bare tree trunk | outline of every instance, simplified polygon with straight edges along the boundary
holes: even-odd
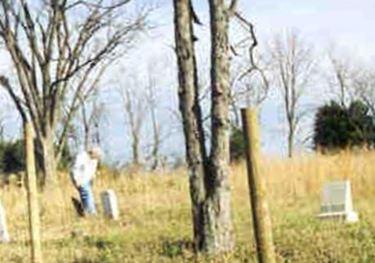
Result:
[[[205,184],[204,179],[206,158],[206,153],[204,141],[204,134],[202,124],[202,115],[199,103],[199,93],[195,53],[194,49],[193,18],[190,0],[174,0],[174,12],[175,32],[176,52],[179,72],[178,76],[179,84],[179,88],[178,92],[179,98],[179,107],[182,116],[186,150],[186,157],[189,168],[189,173],[190,193],[192,205],[193,232],[194,234],[194,245],[196,250],[202,250],[206,235],[204,228],[203,206],[205,201]]]
[[[41,181],[43,184],[43,186],[53,187],[56,186],[57,180],[56,174],[57,166],[57,161],[55,156],[54,141],[54,137],[52,132],[51,130],[46,132],[45,136],[40,140],[41,154],[41,162],[43,173],[43,178]]]
[[[151,106],[151,113],[153,129],[153,135],[154,139],[152,151],[152,159],[153,157],[152,169],[155,170],[158,168],[160,160],[159,151],[160,146],[161,142],[160,137],[160,128],[157,122],[155,110],[153,106]]]
[[[157,118],[157,109],[156,86],[155,79],[154,79],[150,68],[149,67],[148,76],[148,77],[147,94],[148,107],[150,111],[150,115],[151,119],[153,134],[153,142],[150,159],[151,159],[151,170],[155,170],[159,167],[160,163],[160,157],[161,135],[161,128]]]
[[[301,123],[301,119],[304,117],[304,113],[301,109],[301,101],[303,96],[314,80],[315,70],[316,66],[315,65],[314,54],[310,46],[304,43],[296,33],[291,32],[285,35],[285,37],[276,36],[270,50],[274,72],[275,79],[283,97],[284,110],[288,132],[287,136],[288,158],[293,156],[294,141],[299,127]]]
[[[84,132],[84,143],[85,149],[87,149],[89,145],[90,131],[90,129],[89,124],[86,112],[86,107],[85,102],[82,102],[82,121]]]
[[[134,166],[138,166],[140,164],[139,149],[139,135],[135,132],[133,130],[132,135],[133,139],[132,144],[133,162],[133,164]]]
[[[288,157],[291,158],[293,157],[294,151],[294,132],[292,128],[290,127],[289,126],[288,139]]]
[[[209,0],[210,9],[211,29],[211,73],[212,103],[211,117],[212,125],[210,168],[207,180],[207,198],[205,206],[205,240],[204,249],[210,253],[215,253],[226,252],[232,250],[234,245],[234,240],[231,216],[229,176],[229,163],[230,159],[229,148],[230,123],[229,116],[230,90],[228,27],[229,29],[229,11],[225,4],[225,0]]]
[[[132,164],[135,166],[139,166],[141,162],[140,149],[140,145],[142,133],[141,133],[145,118],[144,117],[146,108],[145,108],[143,99],[134,89],[130,89],[128,86],[124,86],[124,87],[120,89],[120,95],[121,93],[124,109],[125,117],[128,121],[129,127],[129,133],[131,137],[132,143]]]
[[[292,92],[291,95],[286,95],[284,98],[286,112],[287,118],[287,125],[288,129],[287,140],[287,144],[288,150],[287,148],[288,157],[292,159],[294,152],[294,137],[295,133],[294,124],[296,120],[295,119],[295,112],[296,110],[294,106],[290,106],[294,104],[294,97]],[[290,94],[290,89],[286,88],[286,94]]]
[[[182,115],[184,131],[186,142],[186,152],[190,173],[190,190],[192,206],[195,248],[212,254],[216,254],[232,250],[234,243],[230,205],[229,172],[229,134],[230,130],[229,113],[230,94],[229,73],[228,24],[230,13],[223,0],[210,1],[212,42],[212,63],[211,76],[212,98],[212,126],[211,155],[208,161],[206,150],[201,109],[199,103],[199,94],[196,62],[194,48],[193,20],[198,22],[198,18],[194,14],[190,0],[174,0],[175,12],[175,27],[176,49],[179,71],[179,92],[180,110]]]

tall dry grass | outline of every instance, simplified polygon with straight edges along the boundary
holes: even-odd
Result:
[[[60,187],[52,192],[44,192],[40,197],[42,225],[43,251],[46,262],[147,262],[210,261],[206,258],[195,258],[188,247],[191,234],[190,205],[187,174],[184,170],[149,173],[124,172],[120,174],[107,170],[100,173],[95,184],[95,195],[99,203],[99,193],[108,188],[115,189],[119,200],[121,220],[117,222],[112,222],[105,219],[99,210],[99,217],[82,219],[76,216],[71,203],[71,196],[78,196],[65,173],[60,175]],[[343,152],[332,156],[310,155],[300,156],[290,160],[266,157],[262,161],[262,173],[267,183],[268,195],[274,226],[274,233],[280,261],[315,262],[344,257],[357,258],[359,254],[354,248],[362,249],[363,244],[356,239],[355,233],[362,231],[371,231],[364,244],[369,244],[369,252],[375,244],[375,234],[371,232],[375,227],[375,153],[371,152]],[[29,256],[26,194],[24,189],[13,186],[5,186],[0,191],[0,198],[6,210],[12,243],[0,246],[0,262],[28,262]],[[314,218],[319,211],[320,192],[324,182],[347,179],[351,180],[355,206],[365,224],[353,229],[333,223],[321,223]],[[221,260],[228,262],[254,260],[254,245],[252,237],[249,200],[245,164],[240,163],[233,166],[231,176],[233,211],[236,235],[238,245],[234,254]],[[336,247],[339,243],[339,236],[355,236],[347,242],[349,254],[345,254]],[[309,249],[306,245],[316,241],[316,247]],[[370,258],[375,255],[367,252]],[[316,250],[323,250],[317,254]]]

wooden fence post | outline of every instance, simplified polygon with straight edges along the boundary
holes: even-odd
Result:
[[[35,163],[34,146],[34,137],[32,124],[29,122],[24,124],[25,149],[26,157],[26,169],[27,183],[26,181],[28,207],[29,221],[29,227],[31,243],[31,254],[33,263],[41,263],[42,261],[41,243],[40,234],[40,221],[39,212],[38,197],[36,175]]]
[[[259,159],[260,143],[260,137],[259,132],[257,110],[253,109],[242,109],[241,111],[246,147],[246,154],[250,200],[252,211],[253,225],[256,244],[258,261],[261,263],[272,263],[276,262],[274,246],[273,243],[271,218],[269,214],[268,205],[266,198],[266,189],[265,182],[260,173],[259,167],[260,165]]]

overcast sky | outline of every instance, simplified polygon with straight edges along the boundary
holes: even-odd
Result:
[[[303,0],[240,0],[239,11],[255,24],[257,33],[262,46],[275,34],[281,33],[288,29],[297,29],[315,48],[318,52],[318,59],[323,59],[324,51],[328,49],[333,45],[343,53],[354,60],[363,59],[372,62],[375,57],[375,36],[374,32],[375,20],[375,0]],[[159,114],[167,131],[173,131],[178,130],[178,126],[172,116],[177,109],[176,78],[176,73],[174,69],[175,60],[172,48],[174,39],[172,0],[149,1],[139,0],[140,4],[154,2],[159,4],[152,18],[152,23],[157,27],[141,40],[137,48],[121,61],[122,74],[114,74],[118,69],[109,74],[104,82],[108,91],[114,88],[113,81],[114,75],[117,85],[126,85],[128,76],[136,75],[143,79],[145,70],[150,62],[155,64],[154,71],[160,73],[160,88],[158,92],[161,103]],[[121,103],[116,93],[106,92],[105,100],[109,114],[104,133],[106,145],[106,152],[109,159],[122,161],[129,158],[131,151],[123,113],[121,111]],[[281,154],[285,152],[285,145],[283,119],[280,104],[275,96],[264,104],[262,112],[262,122],[263,150],[269,153]],[[197,48],[200,58],[204,61],[209,51],[209,41],[207,0],[193,0],[197,13],[205,24],[197,29],[200,41]],[[182,154],[184,149],[181,133],[177,133],[169,135],[163,147],[165,153],[176,155]],[[6,130],[9,135],[14,134],[14,120],[10,119],[11,126]],[[144,131],[145,136],[150,136],[147,125]],[[8,68],[0,62],[0,71]],[[208,65],[204,64],[202,71],[208,70]]]

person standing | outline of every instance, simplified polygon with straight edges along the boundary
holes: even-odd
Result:
[[[78,191],[80,197],[83,215],[87,214],[92,215],[96,215],[96,210],[95,201],[92,188],[93,181],[95,177],[98,164],[101,157],[101,152],[100,148],[96,147],[92,147],[85,151],[79,153],[76,157],[70,173],[72,181],[75,187]]]

